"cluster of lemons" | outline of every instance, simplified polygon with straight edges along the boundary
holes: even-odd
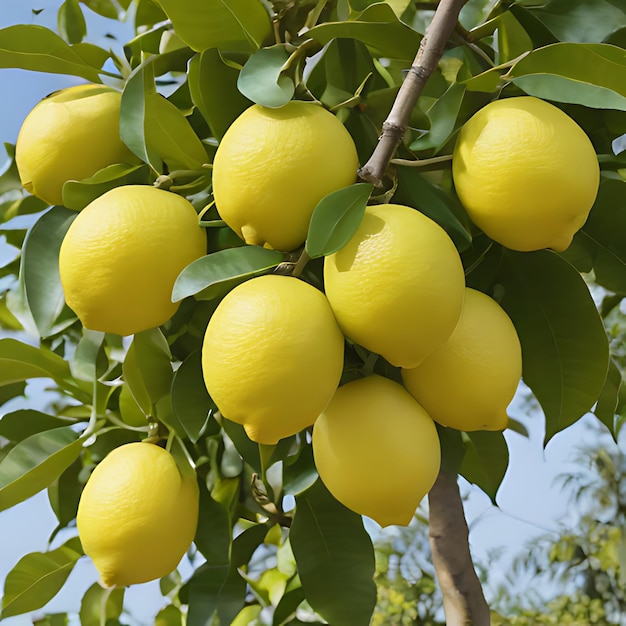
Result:
[[[328,489],[343,505],[384,525],[409,523],[418,504],[433,485],[441,466],[440,445],[436,424],[461,430],[503,430],[507,424],[506,410],[521,378],[522,350],[514,325],[495,299],[466,286],[462,261],[451,239],[439,225],[411,207],[395,204],[369,205],[354,236],[342,249],[324,258],[323,291],[297,277],[275,274],[254,277],[236,286],[220,302],[207,324],[202,350],[204,384],[224,418],[242,424],[251,440],[268,445],[311,427],[315,466]],[[595,150],[582,130],[559,109],[535,98],[524,97],[495,101],[479,111],[460,131],[453,156],[453,176],[457,193],[472,220],[493,240],[513,250],[565,249],[584,222],[597,194],[599,176]],[[104,193],[76,215],[60,247],[59,269],[66,300],[86,328],[125,335],[164,324],[177,310],[170,297],[173,284],[182,268],[206,253],[206,237],[192,205],[182,196],[145,185],[125,185]],[[247,243],[292,252],[304,243],[314,207],[326,194],[354,183],[359,160],[351,135],[335,116],[315,103],[294,101],[276,110],[252,105],[231,126],[219,144],[213,163],[213,194],[220,217]],[[197,522],[198,492],[195,480],[182,474],[170,454],[158,446],[142,442],[117,448],[96,467],[82,494],[77,520],[80,537],[107,585],[126,585],[157,578],[172,570],[192,542]],[[100,85],[67,89],[41,102],[27,117],[16,145],[16,161],[25,188],[52,204],[63,203],[63,183],[88,177],[109,164],[136,159],[118,139],[120,93]],[[373,374],[343,383],[345,340],[378,354],[399,370],[396,380]],[[94,132],[109,151],[94,148]]]

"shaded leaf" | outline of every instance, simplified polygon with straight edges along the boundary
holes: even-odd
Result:
[[[78,506],[83,485],[80,479],[80,474],[83,469],[82,461],[79,457],[62,473],[56,481],[49,486],[47,492],[50,505],[59,523],[58,529],[68,526],[76,517]]]
[[[0,420],[0,435],[12,442],[19,442],[31,436],[41,432],[65,426],[68,426],[68,420],[54,416],[32,409],[23,409],[4,414]]]
[[[496,495],[508,466],[509,457],[507,445],[502,432],[476,431],[468,433],[463,433],[463,440],[465,447],[465,451],[459,472],[465,479],[481,488],[490,498],[495,505]]]
[[[81,626],[101,626],[103,617],[107,625],[110,620],[116,620],[120,617],[122,612],[125,588],[116,588],[111,591],[103,588],[100,584],[96,583],[87,589],[81,601],[79,614]]]
[[[307,236],[305,248],[307,253],[311,258],[315,258],[332,254],[348,243],[358,228],[366,208],[367,203],[373,190],[373,185],[366,183],[357,183],[333,192],[324,197],[317,205],[312,215]]]
[[[220,293],[217,287],[235,279],[242,281],[247,278],[260,274],[280,264],[284,258],[284,253],[277,251],[251,245],[226,249],[201,257],[187,266],[179,275],[174,284],[172,294],[172,301],[177,302],[189,296],[194,296],[198,299],[211,299]]]
[[[78,0],[65,0],[58,9],[58,31],[68,43],[73,44],[81,42],[86,35],[87,29],[85,19]]]
[[[500,303],[514,322],[522,347],[523,379],[533,392],[543,409],[546,419],[545,443],[557,433],[576,421],[590,409],[596,401],[603,387],[609,362],[608,340],[601,319],[584,280],[572,266],[557,255],[547,251],[524,253],[506,251],[503,255],[502,268],[497,280],[505,292]]]
[[[44,606],[62,587],[77,561],[83,554],[79,539],[76,537],[69,540],[62,546],[49,552],[33,552],[22,557],[11,571],[7,574],[2,602],[2,618],[13,616],[36,610]]]
[[[607,375],[604,386],[599,396],[594,412],[596,416],[607,428],[616,440],[616,416],[622,383],[622,376],[619,368],[612,358],[609,364]]]
[[[296,497],[296,511],[290,533],[290,541],[297,564],[298,572],[306,598],[313,609],[335,626],[368,626],[376,601],[376,586],[373,579],[375,569],[374,552],[370,536],[364,529],[362,518],[336,501],[319,480],[311,488]]]
[[[106,369],[108,362],[104,348],[104,342],[105,334],[100,331],[94,331],[83,327],[82,332],[82,336],[77,345],[71,364],[71,368],[72,374],[76,379],[88,382],[92,382],[96,380],[103,374]]]

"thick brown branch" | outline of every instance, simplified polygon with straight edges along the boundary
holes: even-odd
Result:
[[[358,174],[360,179],[380,187],[389,163],[407,128],[411,113],[428,79],[435,69],[443,53],[445,46],[457,23],[459,12],[467,0],[440,0],[431,23],[425,33],[414,61],[401,86],[388,117],[384,123],[379,141],[368,162],[359,170]]]
[[[438,581],[443,594],[447,626],[490,626],[490,612],[472,562],[468,541],[468,530],[456,476],[442,470],[429,494],[429,539]]]

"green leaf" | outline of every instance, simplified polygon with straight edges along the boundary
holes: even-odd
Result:
[[[317,470],[314,463],[312,446],[305,442],[301,444],[298,454],[293,457],[289,457],[285,460],[283,472],[283,490],[285,494],[294,495],[298,495],[308,489],[314,484],[318,477]]]
[[[311,258],[315,258],[332,254],[348,243],[358,228],[366,208],[367,203],[373,190],[373,185],[366,183],[357,183],[333,192],[322,198],[316,207],[312,215],[307,236],[305,248],[307,253]]]
[[[111,189],[122,185],[137,184],[147,184],[149,168],[145,165],[113,164],[95,173],[92,177],[78,181],[68,180],[63,186],[63,200],[64,206],[75,211],[81,210],[93,200]]]
[[[62,206],[55,206],[41,216],[29,231],[23,245],[20,272],[27,304],[40,336],[47,337],[51,332],[55,322],[63,309],[65,302],[58,267],[59,250],[63,239],[70,225],[76,217],[77,213]]]
[[[5,618],[37,610],[44,606],[47,602],[53,598],[62,587],[77,561],[83,554],[79,539],[74,537],[58,548],[49,552],[35,552],[25,555],[8,574],[5,583],[1,617]]]
[[[502,432],[476,431],[468,433],[463,433],[463,441],[465,445],[465,453],[461,464],[460,473],[470,482],[481,488],[490,498],[495,506],[497,492],[503,479],[508,466],[509,457],[507,445]]]
[[[202,359],[200,351],[196,351],[188,356],[175,372],[171,388],[172,402],[174,411],[186,434],[193,443],[197,442],[203,432],[215,406],[206,389],[202,373]]]
[[[577,104],[592,108],[626,110],[626,51],[614,45],[604,44],[556,43],[532,51],[516,63],[504,77],[529,94],[543,99],[567,103]]]
[[[116,621],[120,617],[122,612],[125,588],[116,588],[111,591],[103,588],[100,584],[96,583],[87,589],[81,601],[79,614],[81,626],[100,626],[104,623],[108,624],[110,619]],[[100,620],[104,617],[104,622]]]
[[[222,417],[221,423],[224,431],[232,441],[236,449],[244,461],[254,469],[257,473],[262,474],[263,471],[258,444],[249,439],[243,426],[228,419]]]
[[[609,361],[608,341],[601,319],[584,280],[572,266],[556,254],[548,251],[525,253],[505,251],[497,282],[503,290],[501,304],[514,323],[522,345],[523,379],[533,392],[543,409],[546,419],[545,443],[557,433],[575,422],[591,408],[598,398],[604,385]]]
[[[48,498],[52,509],[59,523],[59,529],[68,526],[76,517],[80,496],[82,492],[83,484],[80,479],[80,475],[83,469],[82,459],[78,458],[61,474],[57,480],[48,487]]]
[[[237,82],[238,90],[248,99],[265,107],[277,108],[287,104],[291,99],[295,91],[295,85],[292,79],[283,73],[283,71],[290,56],[284,45],[278,44],[257,51],[250,57],[241,70]]]
[[[118,8],[120,5],[112,0],[80,0],[89,8],[96,13],[104,17],[115,20],[119,19],[122,15]]]
[[[81,42],[87,33],[86,22],[78,0],[65,0],[58,9],[58,31],[68,43],[73,44]]]
[[[0,29],[0,68],[15,68],[48,73],[63,74],[81,77],[95,83],[101,83],[98,69],[90,65],[62,39],[52,31],[42,26],[21,24]]]
[[[68,425],[68,420],[54,416],[32,409],[23,409],[4,414],[0,420],[0,436],[16,443],[38,433]]]
[[[311,488],[296,497],[296,511],[290,533],[290,540],[297,564],[298,571],[306,598],[312,608],[334,626],[368,626],[376,602],[376,586],[373,579],[375,568],[374,551],[370,537],[364,528],[362,518],[336,501],[319,480]]]
[[[182,614],[180,608],[172,604],[169,604],[159,611],[155,619],[155,626],[184,626]]]
[[[76,379],[88,382],[93,382],[99,378],[104,372],[108,364],[108,360],[104,348],[104,343],[105,333],[98,331],[94,331],[84,328],[82,331],[83,334],[77,345],[71,364],[71,368],[72,374]]]
[[[315,39],[324,45],[336,38],[356,39],[372,48],[383,56],[400,59],[413,60],[420,44],[421,35],[399,20],[393,10],[388,4],[380,2],[370,6],[363,11],[347,21],[328,22],[320,24],[307,31],[306,36]]]
[[[431,183],[417,171],[417,168],[407,167],[397,167],[398,186],[392,200],[393,202],[414,207],[439,224],[448,234],[454,242],[459,252],[467,249],[472,240],[468,219],[466,214],[456,198]]]
[[[218,49],[214,48],[202,52],[194,56],[189,63],[187,78],[192,100],[209,126],[214,137],[220,139],[235,119],[247,108],[252,104],[237,88],[239,71],[226,61]]]
[[[614,438],[616,438],[616,417],[622,383],[622,375],[620,370],[615,361],[611,358],[604,386],[599,396],[594,410],[594,414],[607,428]]]
[[[19,443],[0,461],[0,511],[7,509],[29,498],[48,486],[79,456],[83,441],[71,426],[64,426],[32,435]]]
[[[231,528],[228,511],[226,507],[214,500],[210,495],[205,487],[201,485],[200,492],[199,521],[194,542],[201,554],[205,557],[208,566],[212,568],[222,567],[229,568],[230,564],[231,536]]]
[[[286,591],[278,603],[274,612],[272,626],[280,626],[285,623],[287,619],[295,613],[298,607],[305,599],[304,591],[300,585]]]
[[[211,48],[232,52],[250,52],[258,49],[272,33],[269,15],[262,3],[257,0],[213,0],[209,1],[199,0],[157,0],[171,21],[178,36],[194,50],[201,51]]]
[[[173,377],[173,372],[171,362],[172,358],[167,341],[159,329],[150,329],[134,335],[133,341],[129,347],[123,363],[123,376],[136,402],[145,414],[155,416],[157,403],[169,393]]]
[[[0,386],[26,380],[32,378],[48,377],[57,380],[62,380],[70,377],[69,364],[56,354],[44,348],[37,348],[12,338],[2,338],[0,342]]]
[[[284,253],[277,251],[251,245],[226,249],[204,256],[188,265],[178,276],[173,286],[172,301],[177,302],[191,295],[201,300],[209,300],[221,293],[219,287],[234,280],[241,282],[246,279],[265,272],[281,263],[284,258]]]

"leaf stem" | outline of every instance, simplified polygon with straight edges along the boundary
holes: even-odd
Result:
[[[411,160],[407,159],[395,158],[391,159],[390,163],[397,165],[413,167],[423,167],[434,164],[451,161],[452,159],[452,155],[443,155],[424,159],[419,159]]]

